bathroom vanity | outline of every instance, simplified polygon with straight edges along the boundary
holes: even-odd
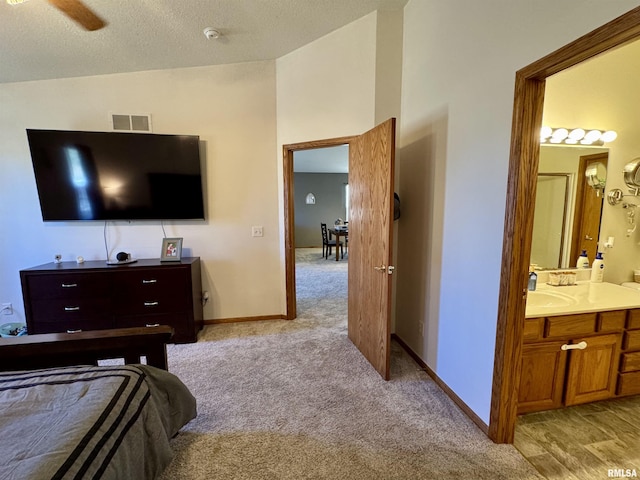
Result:
[[[640,291],[608,283],[593,284],[587,281],[572,286],[556,287],[541,284],[537,290],[528,293],[522,353],[522,364],[518,402],[518,414],[580,404],[640,393]]]

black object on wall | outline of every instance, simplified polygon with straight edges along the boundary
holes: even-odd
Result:
[[[204,219],[204,206],[200,157],[199,137],[191,135],[168,135],[112,132],[88,132],[27,129],[27,133],[43,220],[48,221],[89,220],[153,220]]]

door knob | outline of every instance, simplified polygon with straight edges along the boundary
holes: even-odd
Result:
[[[589,236],[590,235],[585,235],[585,240],[591,241],[592,239],[593,241],[593,237]]]
[[[395,268],[394,266],[388,266],[388,267],[383,264],[384,265],[379,266],[375,266],[374,269],[381,272],[382,273],[387,273],[390,275],[394,272]]]

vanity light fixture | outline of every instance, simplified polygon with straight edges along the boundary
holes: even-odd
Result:
[[[6,3],[10,5],[17,5],[23,3],[24,3],[28,0],[6,0]]]
[[[545,144],[562,145],[591,146],[602,146],[606,143],[611,142],[617,138],[617,134],[614,130],[605,131],[594,129],[586,130],[582,128],[578,128],[568,129],[563,127],[553,128],[546,126],[542,126],[540,133],[540,142],[543,146]]]

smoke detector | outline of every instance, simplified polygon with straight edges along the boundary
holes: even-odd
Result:
[[[221,35],[219,31],[212,27],[206,27],[203,31],[204,34],[207,39],[218,39]]]

